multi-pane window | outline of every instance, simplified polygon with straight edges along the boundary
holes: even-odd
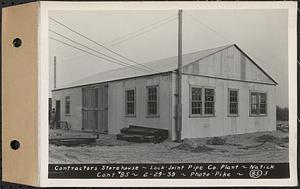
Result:
[[[238,115],[238,90],[234,90],[230,89],[229,92],[229,115],[236,116]]]
[[[209,89],[205,88],[205,99],[204,114],[209,115],[213,115],[214,113],[214,89]]]
[[[192,97],[191,100],[191,113],[193,114],[197,114],[201,115],[202,113],[202,88],[198,88],[192,87],[191,90],[191,94],[192,92],[191,97]]]
[[[66,96],[65,99],[65,113],[66,115],[70,115],[70,96]]]
[[[250,114],[253,115],[266,115],[267,111],[267,95],[266,93],[252,92],[250,94]]]
[[[214,89],[208,88],[195,87],[191,87],[190,96],[191,101],[190,104],[190,109],[191,115],[214,115],[215,111],[215,102]]]
[[[131,90],[126,90],[126,95],[125,93],[126,97],[125,97],[126,99],[126,115],[129,116],[134,116],[135,114],[135,90],[133,89],[129,89]]]
[[[156,86],[149,86],[151,87],[147,87],[147,94],[148,92],[147,97],[148,95],[147,104],[147,114],[151,116],[156,115],[158,115],[158,87]]]

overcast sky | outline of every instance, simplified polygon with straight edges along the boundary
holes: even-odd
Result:
[[[183,53],[187,53],[229,44],[235,43],[243,50],[272,77],[278,82],[276,98],[279,106],[288,106],[288,41],[287,10],[276,10],[183,10]],[[175,17],[178,11],[172,11],[50,11],[49,16],[61,22],[92,39],[129,58],[141,63],[177,55],[177,21]],[[57,87],[103,71],[120,67],[118,65],[104,61],[80,51],[64,45],[52,40],[49,41],[50,85],[50,89],[53,89],[53,55],[57,56]],[[107,51],[79,36],[50,20],[49,21],[49,28],[89,47],[110,55]],[[114,45],[111,41],[127,34],[145,27],[163,19],[166,18],[165,22],[157,27],[138,36],[122,41],[118,44]],[[50,36],[54,37],[60,40],[66,40],[50,32]],[[219,33],[214,32],[198,22],[203,23]]]

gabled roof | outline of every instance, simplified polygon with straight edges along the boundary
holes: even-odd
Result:
[[[106,71],[100,72],[96,74],[74,82],[68,84],[55,89],[56,90],[81,86],[107,82],[125,79],[157,74],[169,72],[177,70],[178,64],[178,59],[177,55],[172,57],[166,58],[158,60],[147,62],[142,64],[153,69],[148,71],[144,70],[142,71],[130,68],[131,67],[124,67]],[[259,69],[276,85],[278,83],[271,77],[258,65],[244,52],[235,44],[230,44],[232,45],[227,45],[218,47],[185,54],[182,57],[182,66],[185,66],[219,52],[230,47],[235,46],[242,53]],[[143,68],[142,66],[138,66],[139,68]]]
[[[240,48],[235,44],[234,45],[235,47],[249,59],[253,64],[267,76],[276,86],[278,84],[275,80],[262,69],[255,61],[251,58]]]
[[[141,71],[127,67],[124,67],[116,69],[100,72],[96,74],[74,82],[68,84],[60,87],[54,90],[73,87],[86,85],[106,82],[111,81],[124,79],[137,77],[162,73],[173,71],[177,70],[178,64],[178,59],[176,55],[172,57],[166,58],[149,62],[144,63],[145,66],[155,69],[152,71]],[[211,55],[229,47],[233,45],[222,46],[218,47],[185,54],[182,57],[182,66],[184,66],[201,59]],[[139,68],[143,68],[142,66],[138,66]]]

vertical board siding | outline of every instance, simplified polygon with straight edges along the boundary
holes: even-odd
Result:
[[[273,81],[267,76],[249,59],[239,50],[234,46],[225,49],[212,55],[200,60],[190,64],[184,66],[183,71],[185,73],[197,74],[202,75],[218,77],[233,79],[250,81],[268,83],[273,84]]]
[[[172,89],[172,74],[167,75],[151,76],[125,80],[112,82],[109,83],[108,92],[109,93],[108,100],[108,133],[115,134],[120,133],[120,129],[126,127],[130,125],[135,125],[148,127],[165,129],[169,130],[169,136],[171,139],[172,125]],[[159,115],[152,117],[147,116],[147,86],[152,86],[157,84],[158,88],[158,101],[159,99],[158,109]],[[136,88],[136,115],[130,117],[125,115],[125,88]]]
[[[246,80],[246,58],[243,54],[241,57],[241,80],[244,80],[242,81]]]

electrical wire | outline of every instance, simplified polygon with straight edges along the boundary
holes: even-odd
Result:
[[[206,24],[202,22],[198,19],[192,15],[185,11],[184,10],[185,15],[186,15],[193,19],[194,21],[210,30],[217,34],[221,37],[227,42],[232,43],[230,44],[235,44],[230,40],[228,39],[223,35],[217,31]]]
[[[58,39],[54,38],[50,36],[49,37],[49,38],[55,41],[65,45],[81,51],[93,56],[94,56],[100,59],[105,60],[108,62],[114,63],[120,65],[124,67],[126,67],[137,70],[137,71],[141,71],[140,69],[136,69],[136,68],[131,66],[125,65],[121,63],[109,60],[109,59],[96,55],[90,52],[80,48],[74,46]]]
[[[137,34],[130,37],[124,39],[118,42],[113,43],[110,45],[108,46],[110,47],[115,46],[129,40],[137,37],[144,34],[149,32],[153,30],[158,28],[163,25],[173,21],[177,19],[177,17],[176,17],[172,19],[162,23],[156,26],[144,31],[140,33],[137,33]]]
[[[74,43],[90,50],[94,52],[102,55],[106,57],[114,60],[115,61],[125,64],[129,66],[134,66],[136,65],[132,65],[117,59],[113,57],[109,56],[105,54],[95,50],[91,48],[76,41],[68,37],[57,32],[53,30],[49,29],[49,31],[55,34],[68,40]],[[151,70],[146,70],[143,68],[138,68],[145,71],[153,71]]]
[[[140,32],[141,31],[143,31],[162,22],[170,19],[170,18],[176,18],[177,16],[177,15],[174,17],[174,15],[170,16],[166,18],[160,20],[144,27],[140,28],[139,29],[128,33],[122,36],[116,38],[105,43],[105,45],[111,46],[109,45],[119,41],[125,39],[123,38],[127,38],[127,37]]]
[[[203,26],[204,26],[210,30],[217,34],[221,37],[227,42],[231,43],[232,44],[236,44],[230,40],[225,36],[217,31],[206,24],[202,22],[198,19],[193,16],[185,11],[185,13],[184,11],[185,15],[187,15],[195,21]],[[245,52],[261,62],[263,63],[266,61],[264,61],[251,53],[250,52],[243,49],[244,52],[245,50]]]
[[[105,43],[104,44],[104,45],[108,45],[116,42],[128,37],[129,36],[130,36],[144,30],[156,25],[171,18],[176,18],[177,16],[177,14],[173,15],[172,15],[168,17],[161,19],[151,24],[144,27],[142,27],[134,31],[130,32],[126,34],[111,40]],[[72,57],[75,57],[73,56],[77,54],[73,54]],[[69,59],[69,57],[66,57],[66,59]],[[83,56],[78,56],[81,57]]]
[[[124,56],[110,49],[94,40],[86,36],[75,30],[64,24],[53,18],[49,17],[49,19],[55,22],[71,31],[84,38],[96,44],[101,47],[102,47],[110,52],[119,56],[125,59],[141,66],[146,67],[154,71],[157,71],[149,67],[139,63]]]

